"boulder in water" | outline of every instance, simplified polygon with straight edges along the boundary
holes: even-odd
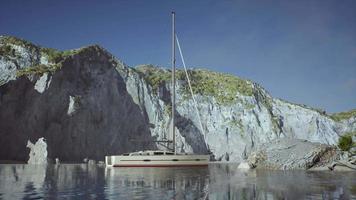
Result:
[[[30,164],[47,164],[47,144],[44,138],[42,137],[38,139],[38,141],[34,144],[30,142],[32,141],[28,141],[27,146],[30,150],[29,159],[27,163]]]
[[[250,165],[246,162],[241,162],[238,167],[238,169],[251,169]]]
[[[248,162],[250,166],[261,168],[276,169],[288,170],[289,169],[309,169],[315,167],[325,166],[333,161],[338,159],[339,156],[336,147],[329,145],[317,143],[309,142],[305,140],[294,139],[288,138],[280,139],[274,140],[261,146],[259,150],[251,154],[248,158]]]

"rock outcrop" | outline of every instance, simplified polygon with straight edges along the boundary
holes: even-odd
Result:
[[[43,137],[41,138],[39,138],[37,142],[34,144],[29,141],[28,142],[26,147],[29,148],[30,148],[29,159],[27,162],[29,164],[47,164],[47,154],[48,156],[47,149],[47,145]]]
[[[153,140],[161,140],[170,139],[171,112],[170,97],[171,92],[170,71],[149,65],[145,65],[131,68],[115,58],[103,48],[95,45],[74,50],[62,52],[37,46],[23,40],[11,37],[0,37],[0,159],[13,160],[28,160],[27,140],[35,141],[42,136],[48,141],[48,157],[53,159],[58,157],[61,161],[81,161],[85,158],[103,160],[104,155],[121,153],[129,151],[165,147],[153,143]],[[187,82],[182,71],[178,71],[176,116],[177,150],[184,152],[206,153],[210,151],[217,160],[240,162],[260,145],[279,138],[295,138],[332,145],[336,144],[338,137],[348,131],[356,131],[356,115],[336,119],[322,111],[274,98],[257,83],[230,75],[203,70],[189,70],[201,117],[198,116],[192,99],[187,89]]]
[[[253,168],[258,167],[256,168],[279,169],[283,170],[296,169],[309,169],[313,167],[327,166],[327,165],[340,158],[340,152],[334,147],[329,145],[309,142],[305,140],[293,139],[276,139],[267,144],[262,144],[256,152],[251,153],[247,160],[248,164]]]

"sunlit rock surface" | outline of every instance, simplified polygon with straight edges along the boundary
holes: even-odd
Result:
[[[162,140],[171,139],[171,92],[170,71],[147,65],[130,68],[101,47],[95,45],[78,49],[62,52],[37,46],[25,41],[10,37],[0,37],[0,137],[0,160],[28,160],[28,150],[25,146],[27,140],[35,141],[42,136],[47,139],[49,159],[58,158],[62,161],[81,161],[85,158],[100,160],[106,155],[146,149],[165,148],[162,146],[153,144],[152,140]],[[261,145],[279,138],[293,138],[333,145],[337,143],[338,137],[348,131],[356,131],[356,116],[336,120],[322,111],[274,98],[257,83],[230,75],[198,69],[188,71],[191,76],[202,124],[201,124],[193,101],[187,89],[187,82],[181,70],[177,72],[176,138],[178,152],[206,153],[211,152],[216,160],[235,162],[239,162],[245,159]]]
[[[293,104],[270,96],[260,85],[245,80],[245,86],[250,87],[252,91],[250,95],[243,95],[237,90],[233,101],[226,103],[221,103],[218,96],[207,96],[197,93],[196,98],[205,135],[201,132],[199,118],[196,112],[192,98],[183,92],[187,82],[183,80],[178,80],[177,89],[177,122],[176,127],[178,131],[177,141],[178,151],[204,153],[209,149],[217,160],[239,162],[244,159],[259,146],[279,138],[294,138],[331,145],[335,145],[340,135],[347,131],[354,130],[356,126],[356,117],[346,120],[336,121],[322,111],[302,105]],[[127,68],[118,70],[125,78],[128,90],[142,110],[148,114],[150,123],[152,135],[161,139],[165,138],[169,127],[170,113],[166,111],[170,106],[170,91],[171,85],[169,81],[161,82],[156,90],[151,84],[147,86],[143,80],[151,79],[148,71],[159,73],[164,77],[170,71],[164,71],[149,65],[137,67],[138,71]],[[143,77],[135,75],[135,71],[139,72]],[[203,73],[214,74],[214,72],[204,71]],[[225,88],[221,88],[217,91],[224,92]],[[199,141],[204,141],[205,146]],[[151,78],[156,81],[155,77]]]
[[[51,81],[51,77],[48,77],[48,73],[44,73],[36,82],[35,84],[35,88],[38,92],[42,93],[48,88]]]
[[[331,163],[335,160],[339,159],[339,153],[335,147],[328,145],[319,143],[315,143],[309,142],[305,140],[283,138],[274,140],[267,144],[267,143],[260,146],[258,150],[250,154],[247,160],[250,166],[257,167],[257,168],[274,169],[286,170],[293,169],[309,169],[315,167],[326,166]]]
[[[75,100],[73,96],[69,96],[69,102],[67,114],[70,115],[71,115],[76,111]]]

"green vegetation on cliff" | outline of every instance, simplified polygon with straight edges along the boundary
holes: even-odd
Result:
[[[171,79],[171,72],[168,70],[163,69],[156,67],[152,65],[143,65],[136,68],[136,71],[144,77],[144,78],[151,86],[153,90],[157,90],[157,89],[165,84],[165,83],[170,81]]]
[[[41,75],[45,73],[54,72],[61,67],[61,64],[57,64],[49,65],[48,65],[41,64],[32,66],[22,69],[21,69],[16,72],[16,76],[19,77],[26,75]]]
[[[79,52],[79,50],[75,50],[61,51],[51,48],[42,48],[31,43],[27,41],[16,37],[10,36],[3,36],[1,37],[0,38],[0,42],[4,45],[0,46],[0,55],[11,56],[13,57],[16,56],[15,48],[14,50],[10,45],[14,45],[23,47],[31,51],[37,51],[48,56],[48,61],[51,63],[58,63],[63,60],[68,56],[72,55],[78,52]]]
[[[356,132],[350,132],[348,133],[347,133],[339,138],[338,143],[338,147],[343,151],[349,151],[352,147],[356,147],[356,141],[354,141],[353,142],[352,137],[356,136]]]
[[[44,73],[48,72],[52,72],[52,73],[61,68],[62,64],[60,63],[63,61],[69,56],[73,55],[80,52],[80,50],[76,50],[60,51],[55,49],[49,48],[41,48],[40,50],[43,54],[47,55],[49,64],[39,64],[27,67],[23,69],[21,69],[16,72],[16,77],[20,77],[24,75],[41,75]]]
[[[351,117],[355,117],[356,115],[356,109],[351,110],[346,112],[335,113],[329,116],[332,118],[332,119],[339,122],[340,121],[350,119]]]
[[[0,39],[0,55],[7,57],[13,57],[17,58],[19,57],[16,51],[13,47],[13,45],[18,46],[20,46],[28,49],[32,51],[36,51],[38,48],[33,44],[25,40],[10,36],[1,36]]]
[[[16,77],[20,77],[24,75],[42,75],[43,73],[47,73],[51,72],[52,73],[61,68],[62,64],[60,63],[67,57],[76,53],[78,51],[74,50],[64,51],[59,51],[55,49],[49,48],[41,48],[40,51],[48,56],[48,62],[51,64],[39,64],[31,66],[21,69],[16,72]]]
[[[24,47],[31,49],[36,49],[37,47],[33,44],[27,41],[16,37],[10,36],[3,36],[0,38],[2,43],[9,44],[11,44]]]
[[[244,80],[232,75],[215,72],[200,69],[198,70],[187,70],[191,81],[192,89],[194,94],[199,94],[205,96],[211,96],[215,97],[218,103],[223,105],[234,103],[237,99],[236,95],[239,93],[246,96],[253,96],[253,87],[251,82]],[[136,68],[139,73],[143,75],[146,80],[152,87],[155,90],[171,80],[171,71],[152,66],[153,65],[143,65]],[[186,78],[184,70],[177,70],[176,73],[177,80],[184,81],[183,88],[181,91],[186,97],[190,97],[189,87]]]
[[[48,56],[48,61],[51,63],[56,63],[60,62],[65,59],[65,58],[74,54],[78,52],[78,50],[73,50],[61,51],[51,48],[41,48],[41,51]]]
[[[5,56],[15,57],[16,55],[15,49],[14,49],[9,45],[2,45],[4,46],[0,46],[0,55]]]
[[[80,50],[75,50],[61,51],[51,48],[42,48],[31,43],[27,41],[16,37],[8,36],[2,36],[0,39],[1,46],[0,47],[0,54],[9,57],[17,57],[16,52],[12,45],[23,47],[33,52],[37,52],[48,57],[48,62],[51,64],[34,64],[36,65],[25,67],[27,68],[19,69],[16,73],[16,77],[20,77],[24,75],[41,75],[47,72],[54,72],[61,67],[61,63],[65,58],[74,54],[80,52]]]
[[[230,104],[236,102],[237,98],[237,93],[246,96],[253,96],[253,86],[249,81],[241,79],[237,77],[232,75],[215,72],[204,70],[198,69],[200,70],[190,70],[188,71],[191,81],[192,89],[195,94],[200,94],[206,96],[211,96],[215,97],[218,103],[223,105]],[[189,91],[189,87],[188,84],[184,84],[185,91]]]

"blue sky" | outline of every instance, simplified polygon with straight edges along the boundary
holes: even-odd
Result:
[[[324,109],[328,112],[336,112],[356,108],[356,0],[318,0],[279,1],[269,0],[260,1],[254,0],[229,1],[201,0],[188,1],[184,0],[153,0],[97,1],[91,0],[61,1],[29,0],[25,1],[13,0],[1,0],[0,15],[0,35],[13,35],[44,46],[64,50],[92,44],[100,44],[130,66],[141,64],[151,64],[169,67],[170,59],[170,12],[174,9],[177,14],[177,31],[187,63],[190,67],[200,67],[232,74],[258,82],[274,96],[293,102]]]

